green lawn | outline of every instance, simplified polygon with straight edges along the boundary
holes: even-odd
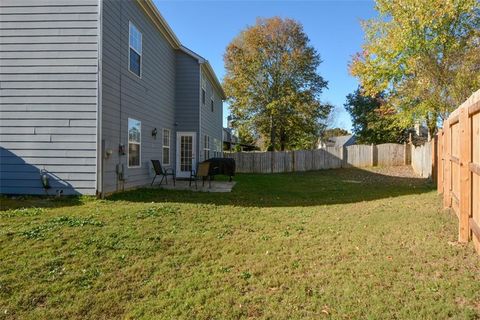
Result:
[[[265,175],[239,175],[233,193],[215,194],[147,189],[118,194],[106,200],[86,198],[55,199],[23,198],[1,198],[0,225],[0,319],[227,319],[250,318],[275,319],[453,319],[478,319],[480,315],[480,262],[471,245],[465,246],[456,243],[457,219],[441,209],[439,198],[431,186],[420,179],[385,176],[378,172],[348,169],[291,174]]]

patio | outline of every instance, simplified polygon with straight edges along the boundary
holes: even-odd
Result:
[[[197,181],[197,189],[193,181],[191,187],[188,180],[177,180],[174,187],[173,182],[170,178],[167,185],[164,181],[161,185],[157,184],[153,184],[152,188],[158,188],[158,187],[169,190],[187,190],[201,192],[215,192],[220,193],[231,192],[237,181],[227,182],[229,181],[211,181],[211,185],[209,188],[209,182],[206,180],[204,186],[201,180]]]

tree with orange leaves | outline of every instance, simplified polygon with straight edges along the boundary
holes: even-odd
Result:
[[[322,104],[320,98],[321,91],[327,87],[327,82],[319,75],[317,70],[321,62],[320,56],[310,44],[301,24],[294,20],[275,17],[268,19],[258,19],[256,24],[244,30],[228,45],[224,58],[227,73],[224,80],[224,85],[233,119],[232,123],[235,127],[249,130],[252,134],[268,139],[268,150],[280,150],[302,148],[310,148],[314,146],[331,110],[331,106]]]

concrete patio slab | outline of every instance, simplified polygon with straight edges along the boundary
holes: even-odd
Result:
[[[169,181],[168,184],[162,183],[162,185],[155,184],[152,188],[160,188],[170,190],[187,190],[201,192],[215,192],[220,193],[227,192],[231,192],[237,181],[227,182],[229,181],[211,181],[211,187],[209,187],[208,181],[205,181],[205,185],[202,187],[202,181],[197,181],[198,188],[195,188],[194,182],[192,182],[192,186],[189,186],[189,180],[177,180],[175,186],[173,186],[173,181]]]

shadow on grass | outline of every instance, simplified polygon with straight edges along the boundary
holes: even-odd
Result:
[[[75,196],[63,196],[58,198],[51,196],[0,196],[0,211],[3,211],[11,209],[26,208],[51,208],[68,207],[77,206],[83,204],[90,197],[80,196]]]
[[[145,202],[172,202],[202,204],[227,205],[246,207],[271,207],[310,206],[352,203],[413,194],[419,194],[431,191],[433,187],[426,179],[420,178],[392,176],[355,168],[339,169],[293,173],[271,174],[239,174],[236,178],[237,183],[231,193],[207,193],[188,191],[177,191],[158,189],[140,189],[112,195],[107,199],[113,201]]]

